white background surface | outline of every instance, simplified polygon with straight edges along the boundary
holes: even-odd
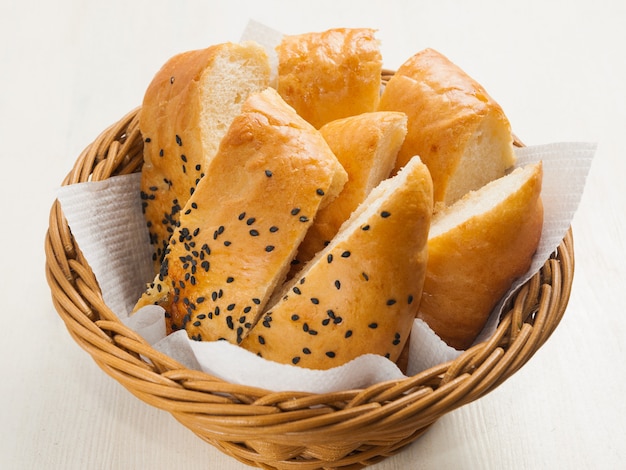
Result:
[[[78,155],[103,129],[139,104],[152,75],[173,53],[239,38],[250,18],[289,34],[344,26],[377,28],[386,68],[397,68],[406,58],[424,47],[437,48],[481,82],[506,111],[517,134],[528,144],[578,140],[598,142],[599,146],[575,222],[576,276],[569,309],[555,334],[521,371],[487,396],[440,419],[426,435],[392,458],[371,467],[377,470],[406,469],[550,469],[623,468],[626,457],[626,374],[624,367],[626,328],[622,290],[626,283],[625,220],[626,46],[626,3],[618,1],[453,2],[449,0],[415,1],[228,1],[217,5],[207,2],[109,0],[105,2],[26,0],[0,3],[0,132],[2,236],[0,358],[0,469],[239,469],[248,468],[200,440],[166,413],[142,403],[99,369],[88,355],[74,343],[53,308],[45,279],[43,242],[54,192]]]

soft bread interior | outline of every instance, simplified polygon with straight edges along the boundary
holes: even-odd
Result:
[[[512,147],[512,137],[507,125],[503,125],[502,118],[498,113],[491,112],[484,117],[469,139],[463,154],[460,159],[455,171],[451,174],[445,199],[447,205],[451,204],[463,197],[468,192],[480,188],[489,182],[502,176],[514,165],[515,159]]]
[[[225,50],[216,57],[212,65],[205,70],[201,77],[201,96],[202,106],[200,114],[200,123],[204,136],[209,136],[213,138],[204,138],[205,154],[211,156],[216,152],[219,141],[226,132],[234,117],[240,113],[242,105],[250,91],[261,91],[268,85],[268,64],[265,59],[266,55],[264,49],[256,43],[248,41],[241,43],[242,48],[238,48],[235,53],[229,50]]]
[[[503,177],[490,182],[478,190],[470,192],[451,206],[438,211],[433,217],[429,234],[429,238],[435,238],[453,229],[473,217],[488,212],[504,201],[512,194],[519,190],[522,186],[536,170],[535,165],[529,165],[525,167],[518,168]]]

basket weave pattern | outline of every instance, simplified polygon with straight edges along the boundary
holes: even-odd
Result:
[[[173,359],[153,349],[145,340],[123,325],[103,301],[100,289],[93,273],[74,240],[59,203],[55,201],[51,209],[48,232],[45,241],[46,273],[54,305],[72,337],[104,371],[144,402],[168,412],[201,438],[245,464],[270,469],[362,468],[392,455],[424,433],[439,417],[492,391],[525,364],[550,336],[562,318],[569,299],[574,271],[574,256],[571,230],[539,272],[518,291],[492,337],[468,350],[455,360],[439,365],[412,377],[377,384],[368,388],[324,394],[276,392],[226,382],[202,372],[188,369]],[[141,168],[143,143],[139,130],[136,109],[106,130],[81,154],[62,184],[104,180],[113,176],[137,172]]]

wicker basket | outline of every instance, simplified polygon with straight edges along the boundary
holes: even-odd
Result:
[[[572,285],[574,258],[571,230],[541,270],[518,291],[492,338],[468,350],[455,360],[439,365],[412,377],[377,384],[368,388],[324,394],[282,392],[278,393],[247,386],[231,384],[202,372],[188,369],[169,357],[155,350],[134,332],[123,325],[105,304],[93,273],[73,238],[58,201],[51,208],[50,224],[45,243],[47,277],[55,307],[74,340],[88,352],[102,369],[146,403],[167,411],[201,438],[245,464],[270,469],[363,468],[395,453],[424,433],[439,417],[492,391],[525,364],[550,336],[560,321],[567,305]],[[99,136],[80,156],[63,184],[103,180],[113,176],[140,171],[142,163],[142,141],[138,128],[136,109]]]

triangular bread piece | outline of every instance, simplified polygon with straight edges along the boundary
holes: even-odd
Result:
[[[509,122],[501,107],[487,93],[483,87],[447,58],[433,49],[425,49],[408,59],[386,84],[378,110],[400,111],[408,115],[408,130],[406,139],[398,155],[396,169],[400,168],[415,155],[419,155],[430,171],[433,179],[435,204],[450,205],[471,190],[476,190],[491,181],[504,175],[514,164],[513,140]]]
[[[262,91],[269,85],[270,67],[265,49],[253,42],[245,42],[240,44],[226,43],[215,45],[208,48],[181,53],[169,59],[156,74],[147,89],[139,115],[139,125],[144,141],[144,163],[141,176],[141,191],[143,208],[150,234],[150,240],[154,249],[153,258],[156,273],[159,269],[169,239],[177,224],[181,209],[185,205],[218,149],[219,143],[234,117],[240,112],[242,104],[250,93]]]
[[[192,339],[209,341],[223,339],[238,344],[254,324],[276,286],[283,281],[295,253],[322,202],[337,195],[345,183],[347,175],[318,131],[296,114],[273,89],[269,88],[261,93],[251,95],[243,105],[242,113],[234,119],[207,171],[181,213],[180,222],[172,237],[159,275],[138,306],[148,303],[160,303],[167,309],[172,330],[184,328]]]
[[[316,255],[271,301],[261,319],[241,345],[245,348],[269,360],[314,369],[328,369],[342,364],[366,353],[378,354],[394,361],[398,358],[410,333],[420,299],[427,258],[426,244],[432,209],[432,183],[427,169],[418,159],[414,159],[396,176],[381,182],[351,216],[328,246]]]
[[[449,345],[457,349],[465,349],[470,346],[484,326],[492,310],[516,279],[526,273],[539,243],[543,224],[543,207],[540,195],[542,180],[542,163],[537,163],[520,168],[474,192],[470,193],[450,207],[435,214],[432,220],[428,243],[429,259],[418,316],[422,319]]]

